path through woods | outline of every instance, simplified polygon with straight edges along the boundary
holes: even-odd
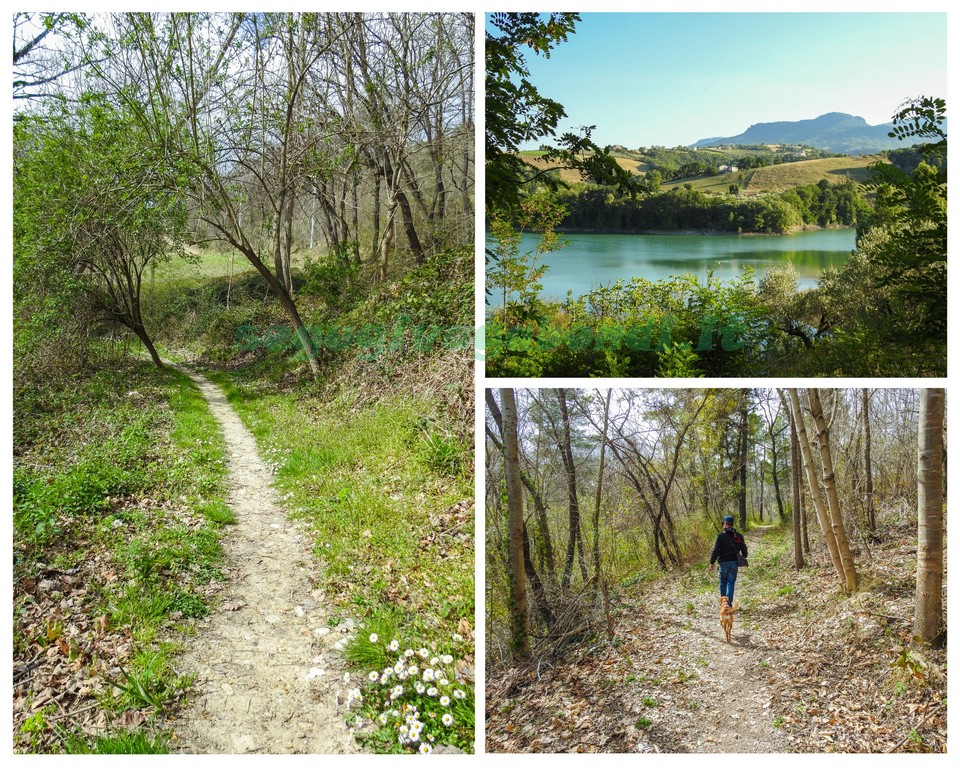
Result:
[[[355,753],[359,751],[344,722],[344,711],[336,702],[338,688],[343,688],[344,669],[334,647],[350,626],[328,627],[323,593],[310,586],[310,542],[286,517],[273,488],[269,470],[258,454],[255,439],[233,410],[221,389],[199,374],[183,369],[201,390],[224,433],[228,458],[228,502],[238,522],[224,528],[225,581],[220,604],[198,628],[181,661],[181,672],[195,675],[195,697],[172,725],[181,751],[192,753]]]
[[[756,528],[746,532],[752,566],[739,573],[735,596],[744,608],[737,615],[730,645],[719,624],[718,574],[701,568],[675,571],[651,583],[628,589],[616,609],[614,642],[598,636],[566,649],[559,657],[540,656],[532,666],[514,666],[487,673],[487,752],[721,753],[945,751],[946,713],[945,650],[911,649],[909,674],[897,664],[910,637],[916,549],[903,545],[915,531],[908,527],[894,532],[873,550],[872,588],[844,599],[825,557],[799,574],[786,563],[793,557],[770,529]]]

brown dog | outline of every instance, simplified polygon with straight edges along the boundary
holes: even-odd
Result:
[[[727,642],[731,642],[731,637],[734,620],[734,613],[739,607],[739,602],[735,601],[733,606],[731,607],[726,596],[720,596],[720,624],[725,633]]]

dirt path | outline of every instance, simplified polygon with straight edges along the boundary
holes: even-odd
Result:
[[[228,503],[237,517],[237,524],[225,528],[226,580],[219,607],[200,625],[180,663],[181,671],[195,676],[196,696],[172,726],[181,751],[192,753],[353,753],[360,752],[344,724],[343,709],[336,704],[337,689],[343,687],[343,669],[334,646],[351,627],[328,628],[322,593],[311,589],[309,581],[309,544],[280,508],[267,467],[258,455],[255,440],[228,403],[221,389],[196,373],[183,369],[196,382],[223,430],[227,446],[229,477]]]
[[[660,619],[657,639],[666,665],[684,681],[682,700],[663,702],[670,705],[652,728],[651,735],[661,751],[717,753],[721,752],[766,753],[786,751],[788,747],[781,731],[774,726],[774,695],[767,669],[780,666],[780,651],[774,647],[764,623],[745,608],[736,613],[731,642],[727,643],[719,621],[719,575],[714,571],[703,575],[702,587],[709,587],[709,593],[691,594],[685,586],[653,598],[652,613]],[[735,602],[750,594],[750,568],[741,571],[737,580]],[[763,533],[761,529],[753,533],[752,546]]]

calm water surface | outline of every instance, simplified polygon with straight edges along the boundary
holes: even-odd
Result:
[[[752,266],[758,278],[769,269],[792,262],[798,274],[800,288],[815,287],[821,270],[844,263],[855,246],[855,229],[831,229],[777,236],[579,234],[563,235],[569,245],[557,252],[544,255],[542,259],[549,267],[542,281],[544,299],[563,299],[571,289],[576,297],[598,286],[636,277],[657,280],[686,273],[694,274],[703,282],[712,267],[716,278],[723,280],[736,278],[745,266]],[[537,235],[525,234],[521,246],[523,251],[535,251]],[[499,305],[499,299],[494,294],[489,301]]]

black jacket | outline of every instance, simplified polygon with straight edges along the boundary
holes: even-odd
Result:
[[[736,561],[738,549],[746,558],[748,553],[746,544],[742,536],[732,528],[720,532],[717,537],[716,542],[711,555],[710,564],[712,565],[716,562]]]

